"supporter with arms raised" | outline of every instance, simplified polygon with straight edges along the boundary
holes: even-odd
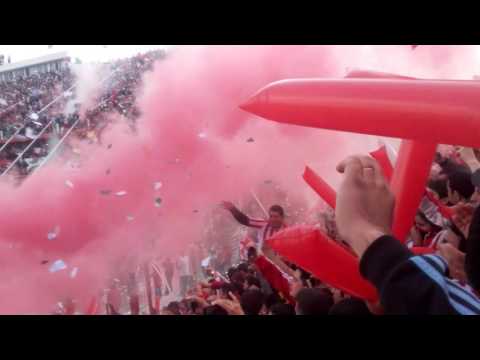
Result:
[[[337,170],[345,175],[337,195],[336,210],[337,225],[341,236],[349,243],[360,259],[360,273],[378,289],[381,302],[386,314],[458,314],[467,315],[480,314],[480,300],[473,289],[449,278],[449,267],[447,261],[441,256],[435,255],[415,256],[403,245],[391,235],[394,203],[394,197],[377,162],[368,156],[354,156],[346,159],[338,165]],[[480,211],[477,207],[468,236],[466,259],[466,274],[468,282],[478,291],[480,285],[478,281],[480,262]]]
[[[260,253],[264,255],[284,272],[291,277],[295,277],[296,275],[290,267],[286,265],[284,261],[266,244],[266,240],[273,236],[277,232],[286,228],[284,217],[284,211],[282,207],[278,205],[271,206],[269,210],[269,219],[267,220],[252,219],[243,213],[230,202],[223,202],[222,205],[226,210],[230,211],[234,218],[242,225],[258,229],[258,240],[257,242]]]

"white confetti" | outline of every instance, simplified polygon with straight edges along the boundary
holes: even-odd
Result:
[[[206,138],[207,136],[208,135],[204,132],[202,132],[198,134],[198,137],[201,138]]]
[[[70,273],[70,278],[75,278],[78,272],[78,267],[74,267]]]
[[[154,182],[154,190],[157,191],[162,188],[163,185],[162,182],[158,181],[156,182]]]
[[[125,191],[120,191],[114,194],[117,196],[124,196],[128,193]]]
[[[74,185],[71,181],[67,180],[65,181],[65,185],[73,189],[74,187]]]
[[[63,260],[57,260],[50,266],[49,271],[51,273],[53,273],[58,271],[63,270],[67,268],[67,266]]]
[[[47,236],[48,240],[54,240],[58,236],[60,231],[60,227],[58,226],[56,226],[53,230],[48,233]]]
[[[133,221],[134,219],[134,217],[129,215],[129,216],[126,217],[127,221]]]

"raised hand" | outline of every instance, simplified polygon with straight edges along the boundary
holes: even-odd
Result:
[[[342,238],[350,244],[357,255],[361,257],[368,246],[380,236],[391,233],[394,205],[394,197],[376,160],[368,156],[352,156],[341,162],[337,167],[337,170],[345,176],[337,194],[337,203],[335,212],[337,227]]]

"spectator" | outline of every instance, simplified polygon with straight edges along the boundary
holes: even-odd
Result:
[[[331,295],[324,290],[319,288],[304,288],[299,291],[295,298],[297,302],[296,307],[296,313],[299,315],[327,315],[334,303]]]
[[[334,305],[332,307],[329,312],[329,315],[360,315],[364,316],[368,315],[372,315],[368,307],[363,300],[355,298],[348,298],[340,301]]]
[[[260,282],[259,279],[254,276],[250,275],[249,274],[246,278],[246,282],[245,284],[246,290],[261,290],[261,286],[262,287]]]
[[[229,315],[227,311],[219,305],[213,305],[206,307],[203,311],[203,315],[221,315],[226,316],[224,315]]]
[[[288,304],[277,303],[271,307],[270,312],[271,315],[296,315],[295,310],[295,309],[292,305]]]
[[[475,188],[471,180],[471,173],[466,171],[456,171],[448,175],[447,187],[448,191],[448,197],[450,205],[455,205],[461,202],[468,202],[473,194],[475,190]]]
[[[247,315],[258,315],[265,314],[266,310],[265,303],[265,298],[262,292],[258,290],[246,290],[242,295],[240,301],[241,306],[246,316]]]
[[[165,313],[171,315],[181,315],[180,307],[180,303],[176,301],[171,301],[167,306]]]
[[[420,246],[429,247],[439,232],[443,230],[443,228],[429,220],[423,212],[418,211],[415,220],[415,225],[412,229],[411,234],[414,244],[414,246]]]
[[[177,261],[177,268],[179,276],[180,284],[180,294],[183,298],[185,296],[188,289],[193,286],[193,276],[192,272],[190,258],[184,251]]]

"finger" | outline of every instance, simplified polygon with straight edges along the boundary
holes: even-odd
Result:
[[[346,173],[346,168],[350,166],[353,166],[357,168],[361,167],[361,163],[359,159],[360,156],[349,156],[343,160],[337,165],[336,170],[341,173]]]
[[[377,160],[370,156],[362,156],[358,158],[362,164],[363,170],[363,176],[366,181],[370,181],[375,182],[379,184],[385,181],[384,175],[382,170]]]
[[[370,167],[364,167],[363,170],[363,178],[366,183],[375,183],[376,179],[376,176],[374,168]]]
[[[357,181],[361,181],[363,178],[363,168],[362,163],[359,158],[359,156],[352,156],[347,158],[340,163],[339,163],[337,167],[337,171],[345,175],[344,182]]]

